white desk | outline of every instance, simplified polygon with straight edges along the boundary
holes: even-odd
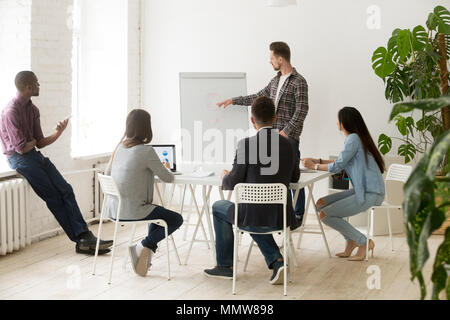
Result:
[[[185,196],[188,186],[198,214],[198,219],[193,236],[190,242],[187,256],[185,262],[187,264],[194,241],[203,241],[196,238],[200,226],[203,231],[206,243],[212,247],[212,256],[215,264],[215,239],[211,219],[211,212],[209,204],[211,192],[213,187],[217,187],[222,200],[226,200],[222,188],[222,180],[217,172],[215,176],[204,178],[196,178],[185,175],[176,176],[172,184],[172,189],[169,196],[169,205],[175,189],[175,185],[184,185],[184,192],[180,207],[180,214],[182,214],[183,210]],[[302,172],[299,182],[290,184],[290,189],[297,190],[293,202],[293,206],[295,207],[300,189],[307,188],[309,192],[307,200],[305,204],[306,208],[304,218],[301,227],[296,230],[300,235],[299,241],[303,233],[307,233],[322,234],[323,239],[329,255],[331,257],[325,234],[316,208],[313,194],[314,184],[319,181],[329,177],[332,173],[321,171],[313,172]],[[305,223],[309,207],[312,201],[313,206],[320,228],[321,232],[305,230]],[[197,185],[202,186],[203,207],[200,211],[195,195],[193,186]],[[206,234],[202,219],[205,212],[209,237]],[[163,198],[157,183],[155,183],[156,189],[163,206],[164,206]],[[229,192],[227,200],[231,200],[231,192]],[[157,177],[154,182],[162,182]]]

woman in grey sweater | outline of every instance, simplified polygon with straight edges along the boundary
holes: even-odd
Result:
[[[141,109],[137,109],[130,112],[127,118],[125,134],[115,151],[105,173],[112,176],[118,187],[122,197],[120,221],[148,220],[161,219],[167,223],[169,236],[183,224],[183,217],[177,213],[153,204],[154,175],[156,175],[165,182],[172,182],[174,178],[173,174],[167,169],[171,166],[167,163],[162,163],[153,148],[146,144],[150,143],[152,139],[151,118],[149,113]],[[157,248],[157,244],[165,238],[164,228],[156,225],[150,224],[148,235],[141,243],[128,247],[134,271],[141,276],[145,276],[151,265],[151,259]],[[107,197],[105,206],[106,214],[110,217],[115,218],[119,201],[113,197]]]

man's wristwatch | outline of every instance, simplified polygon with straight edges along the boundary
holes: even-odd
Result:
[[[319,168],[319,164],[315,164],[314,170],[315,168],[316,172]]]

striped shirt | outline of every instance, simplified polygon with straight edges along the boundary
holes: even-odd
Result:
[[[306,80],[293,68],[292,73],[282,86],[279,96],[278,101],[275,101],[277,95],[278,87],[280,82],[281,72],[278,72],[277,76],[271,80],[267,87],[257,93],[252,95],[233,98],[233,105],[243,105],[247,106],[251,105],[256,98],[263,96],[269,97],[275,102],[278,118],[276,122],[274,123],[273,128],[283,131],[290,137],[296,140],[300,140],[300,137],[303,130],[303,125],[309,110],[308,99],[308,86]]]

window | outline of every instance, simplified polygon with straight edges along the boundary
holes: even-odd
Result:
[[[124,0],[75,0],[74,5],[73,54],[73,79],[72,145],[72,157],[87,156],[111,152],[116,146],[123,134],[125,127],[125,121],[128,108],[127,104],[128,98],[128,1]]]
[[[30,30],[30,24],[25,22],[30,18],[29,8],[24,5],[15,4],[11,3],[7,8],[7,10],[2,7],[6,3],[0,3],[0,112],[4,109],[10,100],[15,96],[16,92],[14,81],[16,74],[20,71],[30,69],[30,43],[26,41],[26,37]],[[11,171],[1,147],[0,148],[0,174]]]

